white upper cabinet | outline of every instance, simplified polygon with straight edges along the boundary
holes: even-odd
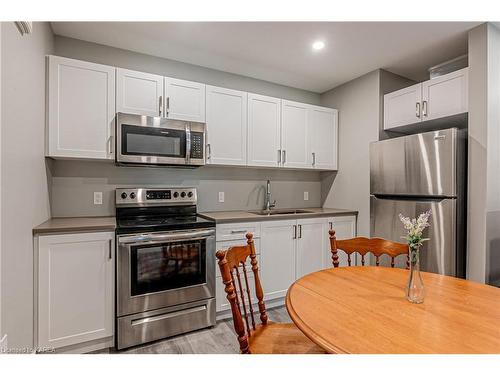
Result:
[[[112,138],[115,113],[115,68],[108,66],[54,56],[48,56],[48,111],[47,142],[46,155],[52,157],[100,159],[114,159]]]
[[[308,104],[282,100],[282,131],[281,135],[282,155],[282,166],[290,168],[312,168],[309,157],[310,153],[310,138],[308,122],[309,108]]]
[[[118,112],[205,123],[207,131],[206,164],[217,165],[329,170],[337,170],[338,116],[337,110],[250,93],[136,71],[53,56],[48,57],[48,121],[46,141],[46,156],[59,158],[102,159],[115,159],[115,116]],[[429,87],[429,95],[433,96],[438,87]],[[437,111],[437,107],[429,106],[432,111]]]
[[[37,346],[59,348],[105,338],[112,338],[114,333],[114,259],[114,232],[95,232],[87,233],[40,236],[38,240],[37,316],[38,339]]]
[[[205,84],[166,77],[165,80],[165,117],[173,119],[197,122],[205,122]]]
[[[217,165],[246,165],[247,161],[247,93],[213,86],[207,86],[206,91],[207,103],[206,108],[207,114],[206,118],[207,134],[207,163]]]
[[[465,68],[427,81],[422,84],[422,121],[468,112],[468,68]]]
[[[248,166],[255,166],[276,167],[281,165],[281,141],[280,137],[281,131],[281,99],[249,93],[248,96]]]
[[[464,68],[400,90],[384,95],[384,129],[390,129],[406,125],[414,124],[423,121],[432,120],[467,112],[468,110],[468,68]]]
[[[388,129],[421,121],[421,107],[422,95],[421,84],[417,84],[388,94],[384,95],[384,129]]]
[[[338,111],[334,109],[315,106],[311,106],[309,116],[310,152],[310,162],[311,166],[317,169],[328,170],[337,170],[338,126]]]
[[[129,113],[152,116],[162,116],[163,112],[163,77],[158,75],[117,68],[116,74],[117,80],[117,91],[116,96],[117,112]]]

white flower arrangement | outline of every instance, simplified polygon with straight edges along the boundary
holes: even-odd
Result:
[[[423,238],[423,232],[426,228],[430,226],[429,219],[431,215],[431,210],[425,212],[420,214],[417,218],[410,219],[409,217],[404,217],[400,212],[399,217],[404,227],[407,232],[407,236],[402,237],[407,240],[410,250],[417,250],[421,246],[423,242],[428,240],[428,238]]]

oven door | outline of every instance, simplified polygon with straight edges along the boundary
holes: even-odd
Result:
[[[118,247],[117,262],[117,315],[121,316],[211,298],[215,296],[215,229],[196,229],[183,231],[161,232],[127,235],[119,235],[117,239]]]
[[[164,164],[171,165],[184,165],[189,163],[191,153],[190,126],[188,122],[167,119],[163,118],[119,113],[117,117],[116,140],[116,161],[119,163],[131,163],[160,165]]]

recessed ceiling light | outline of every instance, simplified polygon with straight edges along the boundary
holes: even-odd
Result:
[[[315,41],[312,45],[313,50],[321,50],[325,47],[325,43],[323,41],[317,40],[319,41]]]

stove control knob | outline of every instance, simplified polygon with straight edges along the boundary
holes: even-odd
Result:
[[[123,199],[126,199],[127,197],[127,193],[123,192],[121,195],[122,200]]]
[[[193,193],[192,192],[188,192],[188,196],[189,198],[193,197]]]
[[[135,199],[136,195],[133,191],[131,194],[130,192],[130,197],[131,199]]]
[[[173,195],[174,198],[178,198],[179,194],[178,192],[174,192]]]
[[[181,198],[185,198],[186,194],[187,193],[183,192],[181,194]]]

